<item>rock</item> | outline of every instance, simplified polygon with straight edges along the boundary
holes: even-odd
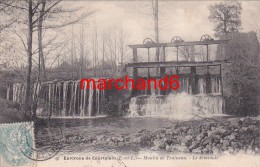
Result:
[[[227,129],[225,134],[228,135],[230,135],[233,131],[231,129]]]
[[[215,131],[216,133],[223,134],[227,132],[226,128],[225,130],[223,126],[216,128]]]
[[[207,150],[212,150],[212,146],[213,145],[210,144],[206,145]]]
[[[224,151],[228,150],[228,147],[224,146],[220,149],[222,149]]]
[[[250,117],[247,117],[243,118],[240,120],[246,124],[251,124],[252,123],[252,119]]]
[[[239,146],[237,142],[231,141],[231,145],[235,150],[235,148],[239,148]]]
[[[153,142],[155,147],[162,149],[165,149],[166,145],[162,139],[161,140],[159,139],[155,139]]]
[[[138,137],[130,138],[130,142],[133,143],[140,143],[141,141],[141,137],[139,135]]]
[[[193,148],[192,153],[198,154],[201,154],[202,152],[202,150],[197,148],[198,149],[194,149]]]
[[[124,142],[118,142],[118,146],[121,147],[125,145]]]
[[[224,140],[223,142],[223,146],[226,147],[227,147],[231,144],[230,143],[228,140]]]
[[[187,133],[187,131],[191,128],[187,127],[183,127],[181,128],[182,132]]]
[[[228,150],[231,155],[232,153],[233,155],[234,151],[233,147],[228,147]]]
[[[223,152],[223,154],[228,155],[230,155],[229,151],[227,150]]]
[[[179,144],[175,144],[173,145],[172,143],[171,147],[172,145],[172,151],[177,150],[179,150],[177,149],[181,146]]]
[[[110,146],[117,146],[115,145],[117,144],[112,141],[111,141],[107,144]]]
[[[171,129],[166,129],[166,130],[165,134],[168,135],[172,135],[173,133]]]
[[[94,143],[94,145],[98,143],[97,140],[93,140],[92,143],[93,145]]]
[[[106,142],[110,142],[111,140],[111,138],[109,136],[106,140]]]
[[[146,129],[142,129],[137,132],[139,133],[143,133],[147,131]]]
[[[203,148],[202,151],[202,153],[209,153],[209,150],[207,148]]]
[[[230,140],[234,140],[236,137],[238,133],[234,132],[232,134],[228,136],[229,141]]]
[[[189,148],[186,146],[179,146],[178,149],[180,152],[190,152]]]
[[[117,138],[117,141],[122,142],[124,141],[124,138],[120,136],[120,137]]]
[[[150,148],[152,149],[150,150],[158,151],[160,149],[158,147],[154,146]]]
[[[167,150],[165,151],[171,151],[172,150],[172,146],[167,144],[165,149]]]
[[[244,144],[241,142],[239,142],[235,143],[239,146],[237,147],[243,147]]]
[[[214,131],[215,131],[216,127],[212,126],[211,125],[211,130]]]
[[[217,137],[214,135],[212,135],[208,137],[203,141],[203,145],[205,145],[213,143],[215,138]]]
[[[213,154],[216,155],[220,154],[220,150],[218,148],[214,147],[212,150]]]
[[[234,118],[230,120],[230,125],[234,126],[232,127],[240,128],[241,127],[243,123],[240,119],[236,118]]]
[[[96,139],[100,141],[105,138],[104,135],[98,135],[100,136],[96,136]]]
[[[117,138],[118,137],[114,136],[110,139],[114,142],[117,142]]]
[[[161,133],[160,134],[160,138],[164,138],[166,136],[165,132]]]
[[[184,141],[182,141],[181,144],[181,146],[186,146],[186,142]]]
[[[206,125],[206,130],[210,130],[211,129],[211,125],[209,124]]]
[[[185,140],[188,141],[190,141],[194,138],[190,135],[186,135],[188,136],[185,136]]]
[[[183,143],[187,146],[189,146],[193,143],[192,142],[193,137],[191,135],[187,135],[182,142]]]
[[[166,128],[162,127],[164,128],[158,128],[158,132],[161,133],[165,133],[166,132]]]
[[[200,133],[197,137],[197,139],[202,139],[208,136],[208,135],[207,131],[204,131]]]
[[[191,127],[187,132],[187,134],[191,135],[194,134],[194,131]]]
[[[253,152],[254,151],[250,148],[249,147],[246,151],[246,154],[252,154]]]
[[[176,135],[180,135],[181,133],[181,129],[180,128],[176,128],[172,130],[172,133]]]
[[[163,139],[166,144],[170,145],[174,142],[174,138],[171,136],[167,136]]]
[[[191,147],[190,145],[189,149],[192,150],[198,147],[200,143],[200,141],[193,141]]]
[[[248,127],[242,127],[237,131],[240,133],[244,133],[248,131]]]
[[[258,133],[258,127],[255,125],[250,125],[248,128],[250,131]]]

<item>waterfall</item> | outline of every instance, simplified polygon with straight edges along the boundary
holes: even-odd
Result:
[[[196,90],[193,94],[192,90],[191,79],[189,75],[180,75],[179,78],[180,87],[177,91],[171,90],[167,93],[163,95],[155,93],[159,91],[151,89],[151,95],[147,94],[142,94],[138,96],[131,98],[129,108],[130,112],[132,116],[174,116],[174,118],[182,118],[196,114],[201,115],[211,115],[222,114],[223,102],[224,104],[223,98],[221,95],[221,87],[222,89],[221,81],[221,77],[218,75],[210,75],[210,82],[211,89],[209,93],[210,94],[206,94],[206,75],[198,75],[194,78]]]
[[[198,82],[198,93],[201,94],[206,94],[206,81],[204,77],[199,77]]]
[[[88,116],[91,117],[92,116],[92,112],[93,100],[93,91],[92,84],[94,83],[90,82],[89,94],[89,98],[87,99],[89,99],[88,108]]]
[[[180,80],[180,88],[179,92],[182,92],[191,93],[190,84],[189,79],[190,78],[186,76],[182,76],[182,78],[181,76],[179,82]]]
[[[166,95],[161,95],[149,96],[145,95],[133,97],[130,102],[129,111],[130,109],[131,116],[172,116],[175,118],[181,118],[193,115],[193,114],[204,115],[211,115],[222,114],[223,100],[222,96],[199,95],[192,95],[183,92],[183,93],[174,94]]]
[[[65,81],[63,85],[63,102],[62,115],[60,116],[66,116],[67,106],[67,100],[68,94],[67,94],[69,83],[69,81]]]
[[[138,108],[139,106],[137,102],[138,102],[140,96],[138,96],[131,98],[131,100],[129,106],[129,110],[131,111],[130,114],[132,116],[139,116],[140,114],[138,112]]]
[[[39,99],[37,100],[41,103],[37,105],[42,108],[41,110],[47,114],[44,115],[50,115],[53,117],[80,117],[80,118],[96,116],[103,114],[102,106],[104,103],[105,96],[106,94],[104,90],[93,89],[91,81],[90,84],[90,88],[86,90],[86,83],[85,85],[85,89],[81,90],[80,87],[80,81],[57,81],[41,83],[42,84],[34,83],[33,86],[33,100]],[[22,103],[23,98],[24,94],[24,84],[20,83],[16,83],[12,85],[13,89],[13,101],[17,102]],[[44,98],[43,100],[38,100]]]
[[[71,93],[70,91],[71,97],[70,102],[69,115],[71,116],[75,116],[76,108],[77,94],[77,90],[79,82],[80,81],[74,81],[76,82],[72,82],[71,85]]]
[[[10,97],[11,86],[9,85],[8,84],[6,94],[6,98],[7,100],[11,100]]]
[[[221,78],[216,76],[215,77],[211,77],[211,92],[217,94],[221,94],[221,86],[222,88],[221,82]]]
[[[58,83],[57,86],[58,86],[57,90],[58,94],[58,103],[57,101],[58,105],[58,109],[57,107],[58,111],[58,115],[62,115],[61,109],[62,103],[61,97],[62,99],[61,92],[62,91],[61,88],[62,84],[60,83]]]
[[[24,85],[21,83],[16,83],[14,84],[13,85],[13,101],[20,103],[22,103],[23,99],[24,91]]]
[[[100,94],[100,90],[96,89],[96,111],[97,109],[96,114],[99,115],[100,110],[99,106],[100,108],[99,104],[100,106],[100,96],[99,98]]]
[[[80,107],[80,116],[83,117],[85,116],[85,112],[86,98],[87,95],[85,94],[87,94],[86,83],[84,83],[84,88],[81,92],[81,96]]]

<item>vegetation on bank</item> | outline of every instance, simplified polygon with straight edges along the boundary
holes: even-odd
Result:
[[[259,42],[257,38],[257,34],[254,32],[250,32],[248,33],[229,33],[228,35],[222,36],[222,39],[228,39],[229,41],[227,44],[219,46],[217,52],[217,59],[223,60],[227,60],[229,62],[223,65],[223,71],[222,69],[223,77],[223,94],[225,98],[226,106],[226,113],[244,116],[251,115],[259,115],[260,83],[260,77],[259,72],[260,68],[259,64],[260,52],[260,47]]]
[[[21,122],[22,121],[29,121],[30,119],[25,113],[21,111],[21,107],[20,104],[12,101],[9,101],[5,99],[0,98],[0,122],[3,123]]]

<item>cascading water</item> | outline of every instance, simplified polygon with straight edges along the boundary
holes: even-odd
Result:
[[[105,91],[103,90],[93,89],[91,81],[89,89],[80,90],[79,86],[79,81],[61,81],[59,82],[48,82],[40,84],[35,83],[33,89],[34,94],[33,95],[33,99],[37,98],[41,98],[44,100],[39,100],[38,108],[39,107],[43,108],[43,112],[54,117],[81,117],[79,118],[96,116],[104,114],[101,109],[102,105],[104,104],[105,96]],[[23,98],[24,92],[24,85],[20,83],[15,83],[13,86],[13,101],[21,103]]]
[[[131,98],[130,104],[129,108],[131,112],[131,116],[173,116],[176,118],[188,117],[192,115],[211,115],[222,114],[223,100],[221,96],[199,95],[191,95],[186,92],[181,93],[166,95],[147,96],[147,95],[142,96],[138,96]]]
[[[211,92],[214,94],[221,94],[221,86],[222,88],[221,82],[221,78],[219,77],[211,77]]]
[[[88,116],[91,117],[92,113],[93,99],[93,94],[92,83],[91,81],[89,92],[89,96],[88,100],[89,98],[88,103]]]
[[[23,102],[24,87],[25,86],[21,83],[17,83],[13,84],[13,101],[20,103]]]
[[[198,93],[201,94],[206,94],[206,80],[202,77],[201,76],[198,80],[198,89],[199,87]]]
[[[179,80],[180,84],[180,87],[178,91],[170,91],[169,94],[163,95],[156,95],[154,94],[150,95],[144,94],[146,95],[141,95],[131,98],[129,109],[132,116],[173,116],[174,118],[178,118],[182,119],[189,116],[194,115],[207,115],[207,116],[211,115],[222,114],[223,102],[224,104],[223,98],[221,95],[221,77],[212,75],[210,81],[211,79],[211,93],[206,95],[206,80],[204,76],[199,76],[198,74],[197,79],[197,91],[196,89],[197,94],[195,95],[192,94],[192,89],[190,84],[190,80],[188,76],[181,76]]]

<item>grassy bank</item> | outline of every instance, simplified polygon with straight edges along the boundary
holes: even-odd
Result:
[[[24,115],[21,110],[20,104],[19,104],[15,102],[9,101],[5,99],[0,98],[0,123],[8,123],[19,122],[29,120],[25,118]]]

